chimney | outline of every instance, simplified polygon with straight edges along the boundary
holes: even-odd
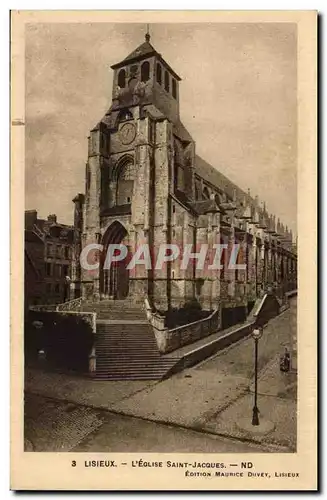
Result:
[[[56,224],[57,222],[57,218],[56,214],[50,214],[47,219],[48,221],[49,222],[53,224]]]
[[[37,222],[37,210],[33,209],[35,210],[29,210],[25,211],[25,229],[33,229],[33,227]]]

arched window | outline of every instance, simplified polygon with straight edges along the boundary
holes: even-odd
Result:
[[[126,73],[124,69],[121,69],[118,74],[118,86],[121,88],[125,88],[126,82]]]
[[[130,204],[133,197],[133,190],[135,175],[135,165],[130,161],[128,160],[121,165],[120,164],[117,174],[118,174],[117,185],[117,189],[116,204],[119,206],[123,205]]]
[[[161,63],[157,63],[156,68],[156,79],[157,81],[161,86],[162,82],[162,68],[160,64]]]
[[[220,263],[221,267],[220,274],[220,279],[223,280],[225,279],[225,270],[227,262],[228,256],[228,252],[227,248],[223,246],[226,242],[224,237],[220,237],[221,253]]]
[[[148,61],[145,61],[141,66],[141,81],[144,82],[148,81],[149,79],[150,69],[150,65]]]
[[[168,93],[169,91],[169,75],[168,71],[165,71],[165,89]]]
[[[176,100],[177,96],[177,89],[176,80],[174,79],[172,79],[172,95]]]
[[[203,198],[206,199],[210,199],[210,195],[209,191],[207,187],[204,187],[203,192]]]

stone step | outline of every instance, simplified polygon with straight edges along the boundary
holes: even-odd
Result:
[[[93,302],[85,302],[81,304],[81,311],[86,312],[95,312],[97,315],[97,320],[139,320],[146,321],[146,313],[142,306],[143,305],[138,305],[129,301],[105,300],[107,301]]]
[[[105,324],[97,323],[96,346],[96,374],[94,378],[104,380],[140,380],[144,379],[153,380],[161,380],[176,362],[176,359],[162,358],[159,352],[153,331],[148,323],[135,325],[136,324]]]

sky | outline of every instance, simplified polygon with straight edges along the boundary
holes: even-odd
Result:
[[[265,201],[268,210],[296,233],[297,107],[297,40],[296,25],[289,23],[212,23],[184,24],[150,24],[151,43],[181,78],[180,87],[180,113],[182,121],[196,142],[196,152],[244,190],[250,189],[252,196],[258,195],[260,201]],[[25,194],[25,209],[37,209],[41,218],[55,212],[60,222],[72,224],[73,218],[73,198],[79,192],[84,192],[85,166],[87,159],[87,135],[110,107],[113,71],[109,67],[124,58],[145,40],[146,24],[74,23],[33,24],[26,25],[25,38],[25,113]]]

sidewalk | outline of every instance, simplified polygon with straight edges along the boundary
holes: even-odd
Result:
[[[241,422],[246,418],[250,424],[252,417],[252,409],[254,402],[254,388],[252,383],[248,392],[243,395],[223,411],[219,411],[203,424],[203,429],[212,432],[227,436],[232,436],[238,439],[255,441],[256,442],[286,447],[291,451],[296,452],[297,408],[296,396],[297,394],[297,387],[296,374],[292,373],[284,373],[279,371],[279,356],[277,356],[262,372],[259,378],[258,385],[258,395],[259,421],[264,419],[268,420],[274,424],[274,429],[270,432],[266,434],[253,434],[253,432],[248,432],[240,427]]]
[[[290,314],[289,310],[270,321],[260,342],[259,357],[258,405],[260,412],[260,418],[269,417],[275,427],[273,431],[265,435],[258,435],[246,432],[238,427],[239,420],[248,416],[251,422],[253,401],[253,340],[249,338],[244,339],[220,352],[212,358],[161,382],[154,381],[144,382],[138,381],[104,382],[78,378],[71,376],[28,369],[26,375],[25,390],[32,393],[97,407],[122,414],[162,423],[166,423],[197,430],[280,447],[282,451],[294,451],[296,447],[296,376],[291,373],[280,373],[279,368],[279,356],[289,342]]]
[[[67,401],[74,403],[108,410],[112,409],[114,404],[156,383],[156,381],[109,381],[93,380],[85,377],[51,372],[47,372],[37,369],[29,367],[25,369],[25,391],[34,394],[46,397]]]

